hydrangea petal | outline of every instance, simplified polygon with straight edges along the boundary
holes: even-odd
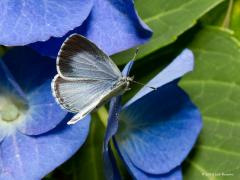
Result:
[[[181,168],[179,167],[176,168],[169,172],[170,173],[154,175],[155,174],[149,174],[142,171],[133,165],[130,159],[126,156],[125,155],[124,159],[123,159],[129,170],[129,171],[135,179],[148,180],[182,180],[182,175]]]
[[[116,133],[118,129],[118,116],[119,112],[121,109],[121,96],[116,96],[118,97],[113,97],[110,103],[110,105],[108,123],[105,135],[103,147],[103,155],[105,170],[105,174],[107,179],[120,179],[120,175],[117,169],[115,160],[112,154],[111,150],[109,146],[109,143],[111,139]],[[122,72],[123,77],[124,76],[128,76],[129,73],[134,61],[130,61],[124,68]]]
[[[5,180],[13,180],[15,179],[11,176],[12,175],[6,172],[0,172],[0,179]],[[0,168],[1,170],[1,166]]]
[[[0,144],[3,139],[4,139],[5,135],[5,134],[0,133]]]
[[[110,55],[130,48],[144,43],[151,37],[152,33],[150,29],[143,22],[139,17],[137,13],[134,8],[133,0],[94,0],[94,5],[92,10],[89,16],[82,26],[75,29],[62,38],[52,38],[46,42],[38,42],[31,45],[31,47],[45,55],[52,57],[56,57],[57,54],[61,45],[68,35],[75,33],[79,33],[85,36],[91,40],[95,43],[108,54]]]
[[[188,96],[177,86],[176,82],[172,82],[146,95],[123,110],[120,115],[119,128],[120,130],[115,136],[120,152],[124,159],[128,156],[134,166],[149,174],[164,174],[179,166],[186,157],[193,146],[197,138],[201,128],[201,118],[200,113],[190,100]]]
[[[134,61],[132,60],[127,63],[122,71],[122,75],[125,77],[129,76],[130,71],[134,63]]]
[[[108,144],[108,148],[107,152],[105,149],[103,152],[103,156],[104,168],[105,178],[108,180],[121,180],[121,176],[118,168],[117,165],[114,155],[110,146],[110,144]]]
[[[0,44],[10,46],[23,45],[38,41],[43,41],[48,40],[51,36],[57,37],[61,37],[69,31],[81,25],[83,21],[87,18],[92,8],[93,2],[92,0],[72,0],[68,1],[48,0],[40,0],[36,1],[24,0],[6,0],[0,2],[0,18],[1,16],[0,25]]]
[[[26,117],[25,123],[20,126],[19,129],[22,132],[29,135],[36,135],[41,134],[55,128],[58,123],[63,120],[63,119],[67,113],[67,111],[62,110],[59,106],[55,101],[55,100],[51,94],[51,81],[49,80],[42,85],[38,87],[33,91],[29,94],[28,99],[29,97],[29,109],[27,114]]]
[[[42,84],[47,80],[53,78],[56,73],[56,64],[54,60],[47,57],[42,56],[35,52],[30,48],[26,47],[17,47],[8,51],[2,58],[5,64],[8,68],[12,75],[15,79],[18,84],[26,94],[32,91],[37,87]]]
[[[5,133],[0,133],[0,144],[5,137]]]
[[[117,52],[125,50],[145,42],[149,39],[152,33],[150,29],[144,24],[138,16],[136,10],[135,12],[134,4],[132,0],[95,0],[94,3],[93,9],[90,15],[87,26],[87,31],[83,34],[92,40],[101,48],[108,54],[113,54]]]
[[[37,135],[48,131],[55,127],[66,116],[67,112],[62,110],[56,102],[54,98],[51,93],[51,80],[56,72],[55,67],[55,62],[51,59],[39,55],[29,48],[23,47],[19,47],[11,50],[2,58],[18,84],[24,92],[26,96],[28,103],[29,108],[25,122],[18,128],[25,133],[31,135]]]
[[[6,91],[13,96],[16,96],[24,101],[26,100],[26,97],[24,93],[17,83],[16,82],[14,78],[10,72],[7,67],[1,59],[0,61],[0,93],[6,93]]]
[[[40,179],[42,178],[73,155],[80,147],[85,141],[89,130],[90,116],[87,116],[85,119],[73,126],[67,126],[65,122],[53,130],[47,133],[40,136],[27,136],[18,132],[14,135],[5,138],[0,147],[0,152],[1,154],[0,161],[2,164],[0,171],[1,175],[0,176],[4,173],[8,173],[15,179]]]
[[[125,104],[125,107],[131,104],[153,90],[146,86],[154,87],[158,88],[165,84],[183,76],[185,74],[193,70],[194,63],[194,59],[192,51],[188,49],[185,49],[178,57],[173,60],[173,62],[169,65],[162,71],[157,75],[149,82],[132,98]]]

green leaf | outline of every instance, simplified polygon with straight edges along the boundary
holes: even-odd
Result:
[[[5,46],[0,46],[0,57],[1,57],[6,53],[7,49]]]
[[[169,44],[175,41],[180,34],[181,34],[194,25],[199,18],[214,7],[224,0],[176,0],[172,1],[166,0],[150,0],[146,1],[142,0],[136,0],[135,3],[138,10],[139,14],[142,18],[152,29],[154,33],[152,38],[149,43],[140,47],[138,58],[141,58],[155,51],[160,48]],[[132,49],[113,56],[113,58],[117,64],[123,64],[129,61],[134,53],[134,49]]]
[[[234,179],[232,180],[240,179],[240,143],[239,139],[240,135],[240,42],[233,36],[233,32],[218,28],[208,27],[199,32],[196,36],[190,47],[194,52],[196,60],[195,68],[193,72],[182,79],[180,84],[190,95],[192,99],[200,109],[203,117],[204,125],[198,141],[190,157],[188,158],[184,167],[184,173],[185,179],[202,179]]]

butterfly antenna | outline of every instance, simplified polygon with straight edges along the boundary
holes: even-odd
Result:
[[[145,84],[132,80],[131,81],[131,82],[142,86],[145,86],[154,90],[157,90],[157,88],[149,86],[146,86]],[[136,49],[133,57],[132,60],[135,60],[138,54],[139,50],[138,46]]]
[[[148,86],[142,83],[132,80],[130,81],[132,82],[139,85],[145,86],[154,90],[158,90],[157,89],[156,87]]]
[[[132,60],[135,60],[138,54],[139,50],[138,46],[136,49],[133,57]]]

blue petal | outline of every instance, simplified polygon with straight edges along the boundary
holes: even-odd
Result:
[[[131,104],[135,101],[139,99],[153,90],[146,86],[148,86],[157,88],[162,86],[176,79],[193,70],[194,63],[194,59],[192,51],[188,49],[185,49],[177,58],[173,60],[173,62],[169,65],[162,71],[157,75],[141,89],[138,93],[125,104],[125,107]]]
[[[68,112],[63,111],[56,103],[54,98],[51,93],[51,80],[56,72],[55,67],[55,61],[46,57],[42,57],[34,52],[29,48],[22,47],[18,47],[11,50],[3,57],[3,59],[8,68],[11,72],[16,81],[21,88],[25,94],[27,99],[29,108],[25,122],[19,129],[23,132],[30,135],[37,135],[49,131],[62,121],[65,116]]]
[[[75,33],[79,33],[85,36],[91,40],[95,43],[108,54],[110,55],[130,48],[144,43],[151,37],[152,33],[150,29],[143,22],[139,17],[134,9],[134,5],[132,0],[95,0],[93,8],[90,15],[87,19],[83,24],[83,25],[68,33],[68,35]],[[45,55],[56,57],[58,51],[62,43],[67,36],[61,38],[51,38],[49,41],[32,44],[31,47]]]
[[[0,93],[1,93],[0,95],[6,93],[6,91],[13,96],[17,96],[15,97],[22,99],[24,102],[26,99],[26,97],[24,93],[17,83],[16,82],[14,78],[10,72],[7,67],[1,59],[0,60]]]
[[[124,69],[122,71],[122,75],[126,77],[129,76],[130,71],[134,63],[134,61],[132,60],[130,61],[129,61],[127,65],[125,65]]]
[[[105,135],[103,147],[103,154],[105,170],[105,174],[107,179],[120,179],[120,175],[117,169],[116,163],[111,151],[110,146],[109,148],[109,143],[111,139],[116,133],[118,129],[118,115],[121,109],[121,96],[117,96],[119,97],[113,97],[110,103],[110,105],[108,123]],[[128,76],[134,62],[135,61],[130,61],[124,68],[122,72],[123,76]]]
[[[115,159],[114,159],[109,143],[111,139],[116,133],[118,129],[118,116],[119,112],[121,109],[120,103],[121,101],[121,96],[117,96],[119,97],[113,97],[110,103],[109,115],[107,127],[104,140],[103,149],[103,157],[104,163],[105,169],[104,167],[105,173],[105,177],[109,180],[122,179],[120,178],[120,174],[118,171]]]
[[[125,50],[138,45],[146,42],[150,37],[152,33],[150,29],[144,24],[138,16],[135,10],[134,5],[132,0],[95,0],[94,3],[93,9],[88,20],[87,31],[83,34],[92,40],[101,48],[108,54],[113,54],[117,52]]]
[[[146,95],[123,110],[120,115],[119,130],[115,137],[121,154],[124,159],[129,158],[131,162],[136,168],[140,169],[146,173],[153,174],[164,174],[179,166],[186,157],[192,148],[197,138],[202,126],[200,113],[190,100],[188,96],[177,86],[176,82],[172,82]]]
[[[28,94],[29,104],[29,109],[26,118],[25,123],[20,126],[19,129],[22,132],[29,135],[36,135],[41,134],[55,128],[58,123],[61,122],[67,113],[67,112],[62,110],[56,102],[51,94],[51,81],[47,80],[45,83],[40,86],[39,86],[32,92]]]
[[[0,7],[1,11],[0,14],[1,18],[0,27],[0,44],[10,46],[23,45],[38,41],[43,41],[48,40],[51,36],[57,37],[61,37],[69,31],[81,25],[83,21],[87,18],[92,8],[93,3],[92,0],[78,0],[64,1],[52,0],[48,1],[44,0],[34,1],[25,1],[14,0],[10,1],[0,1]]]
[[[3,180],[14,180],[14,179],[11,174],[10,174],[7,172],[0,172],[0,179]],[[0,169],[2,169],[1,166]]]
[[[47,80],[52,78],[56,73],[56,64],[55,60],[42,56],[38,54],[29,48],[25,47],[18,47],[12,49],[8,51],[6,55],[2,58],[4,62],[20,87],[21,87],[24,92],[28,93],[32,91],[37,87],[42,84]]]
[[[72,156],[81,146],[85,142],[89,129],[90,118],[88,115],[85,119],[73,126],[67,126],[65,122],[53,130],[43,135],[39,136],[27,136],[18,132],[17,133],[4,139],[5,140],[1,143],[0,150],[1,155],[0,160],[0,178],[3,173],[6,175],[11,175],[15,179],[40,179],[42,178]]]
[[[108,144],[108,148],[110,148],[106,151],[105,149],[103,153],[104,167],[105,178],[108,180],[121,180],[121,176],[117,166],[116,161],[114,155],[110,146],[110,144]]]
[[[174,169],[168,173],[164,174],[157,174],[159,175],[149,174],[144,172],[140,169],[139,169],[133,165],[130,159],[126,156],[125,156],[123,160],[124,160],[125,164],[127,164],[127,167],[129,171],[134,178],[134,179],[147,180],[182,180],[182,174],[181,169],[182,168],[178,167]],[[116,143],[115,145],[117,146]]]

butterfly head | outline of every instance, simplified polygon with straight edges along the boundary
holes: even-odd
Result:
[[[130,90],[129,85],[130,87],[130,82],[133,81],[133,77],[122,77],[120,81],[120,83],[124,85],[124,87],[125,91],[126,91]]]

